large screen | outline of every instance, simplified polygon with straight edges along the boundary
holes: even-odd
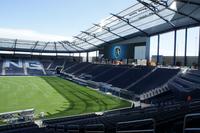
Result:
[[[109,57],[110,59],[114,59],[118,60],[125,59],[127,58],[127,54],[128,52],[127,53],[128,47],[127,45],[112,45],[110,49],[109,50]]]
[[[138,59],[143,58],[145,57],[145,53],[146,43],[144,42],[142,43],[125,44],[117,44],[109,45],[105,46],[103,51],[102,54],[104,54],[104,58],[109,59],[115,60],[132,59],[136,59],[134,58]]]

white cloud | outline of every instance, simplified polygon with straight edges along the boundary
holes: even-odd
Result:
[[[72,39],[71,37],[65,36],[56,35],[50,34],[45,34],[37,32],[32,30],[22,29],[14,29],[4,28],[0,28],[0,38],[18,39],[26,40],[41,41],[61,41],[66,40],[71,41]]]

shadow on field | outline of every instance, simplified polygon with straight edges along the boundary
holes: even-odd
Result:
[[[94,96],[86,91],[83,91],[78,88],[76,87],[78,86],[73,86],[73,84],[68,84],[66,80],[56,77],[41,77],[41,78],[54,88],[57,92],[65,98],[69,103],[69,105],[67,105],[68,103],[65,103],[62,108],[65,110],[55,110],[59,112],[57,113],[48,115],[47,118],[50,118],[64,116],[75,115],[93,112],[104,111],[109,109],[110,106],[110,109],[115,109],[122,107],[123,103],[122,104],[121,106],[120,102],[118,105],[103,101],[106,99],[101,99]],[[112,105],[112,108],[111,107]]]

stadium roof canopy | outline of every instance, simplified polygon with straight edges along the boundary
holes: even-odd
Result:
[[[110,14],[110,16],[103,21],[98,24],[93,24],[93,26],[87,30],[82,32],[76,36],[72,42],[67,41],[53,42],[27,41],[23,40],[11,39],[0,39],[0,51],[16,51],[48,53],[60,53],[83,52],[90,51],[99,49],[103,45],[108,45],[115,41],[125,40],[133,37],[142,36],[149,36],[165,32],[188,27],[196,26],[200,24],[200,0],[137,0],[137,3],[130,7],[116,14]]]

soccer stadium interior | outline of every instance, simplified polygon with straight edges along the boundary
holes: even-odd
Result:
[[[200,70],[200,0],[137,0],[136,4],[132,5],[116,14],[111,14],[103,23],[93,24],[89,29],[82,31],[71,41],[66,40],[51,42],[25,40],[5,38],[0,38],[0,132],[5,133],[200,133]],[[163,46],[163,41],[167,41],[168,46]]]

